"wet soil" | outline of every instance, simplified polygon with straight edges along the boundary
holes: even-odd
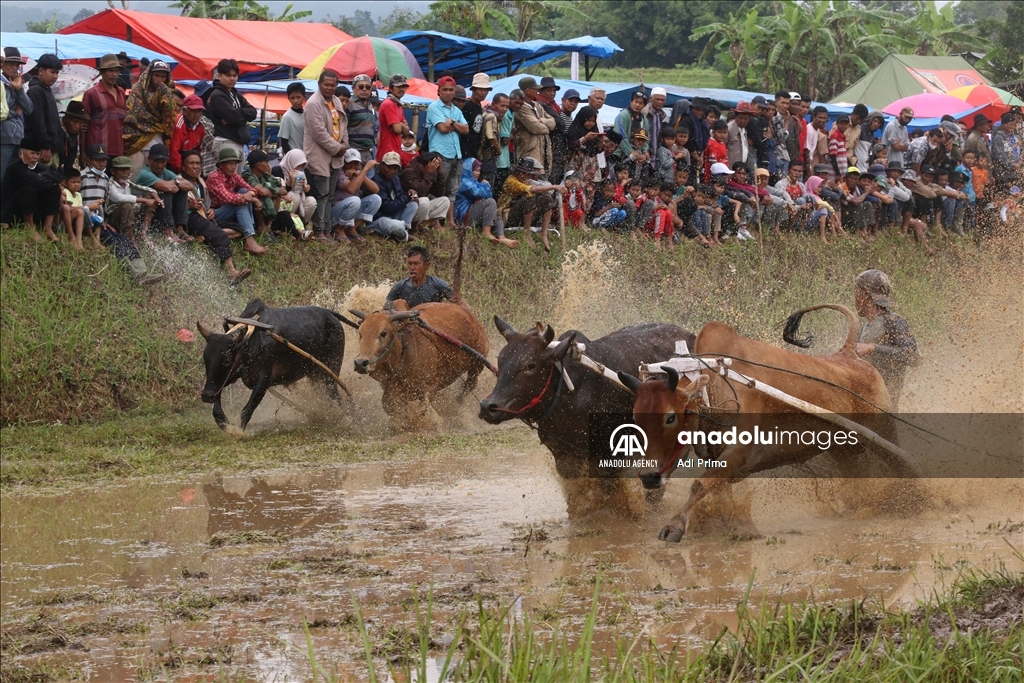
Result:
[[[462,612],[475,611],[478,598],[488,605],[511,604],[544,628],[573,631],[588,609],[598,575],[602,586],[597,640],[606,642],[618,635],[644,634],[665,645],[697,646],[735,623],[735,608],[752,579],[751,601],[835,601],[870,597],[889,607],[913,605],[969,567],[1022,569],[1010,545],[1021,546],[1023,523],[1019,482],[947,480],[929,485],[987,492],[964,505],[936,495],[944,504],[907,517],[833,511],[816,497],[814,480],[744,481],[734,492],[749,505],[757,530],[747,534],[712,532],[669,545],[656,540],[658,529],[684,498],[684,482],[672,481],[662,504],[641,520],[608,510],[569,520],[564,494],[548,454],[530,431],[518,426],[505,452],[475,453],[471,437],[447,456],[335,467],[163,479],[136,479],[51,493],[13,492],[4,495],[0,544],[2,548],[3,666],[8,677],[22,666],[69,673],[94,681],[146,680],[167,674],[176,679],[223,670],[253,680],[305,680],[311,677],[303,620],[309,625],[319,665],[359,678],[364,658],[356,624],[354,598],[366,617],[378,661],[399,656],[415,635],[414,593],[434,592],[433,645],[447,643]],[[857,487],[862,481],[832,483],[833,487]]]

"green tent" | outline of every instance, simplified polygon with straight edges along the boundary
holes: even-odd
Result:
[[[847,89],[831,100],[833,104],[850,104],[863,103],[874,109],[880,109],[901,98],[926,92],[944,93],[959,87],[990,83],[961,56],[935,56],[895,55],[891,54],[879,65]]]

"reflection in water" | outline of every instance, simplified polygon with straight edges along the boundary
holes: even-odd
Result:
[[[344,502],[337,494],[345,479],[345,472],[336,470],[325,474],[303,476],[293,474],[253,478],[217,476],[215,480],[201,485],[207,508],[207,533],[211,538],[214,534],[241,531],[257,531],[280,532],[290,536],[309,536],[321,528],[337,525],[345,516]]]

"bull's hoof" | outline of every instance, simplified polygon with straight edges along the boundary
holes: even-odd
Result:
[[[663,528],[659,534],[659,540],[667,542],[676,543],[680,542],[684,534],[684,529],[674,525],[668,525]]]

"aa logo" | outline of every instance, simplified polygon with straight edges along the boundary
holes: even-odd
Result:
[[[610,437],[609,442],[612,457],[644,457],[648,446],[648,439],[644,431],[638,425],[631,423],[625,423],[615,428]]]

